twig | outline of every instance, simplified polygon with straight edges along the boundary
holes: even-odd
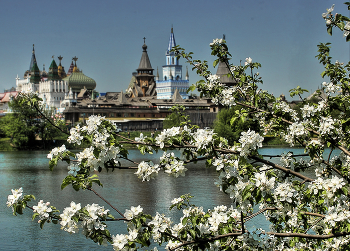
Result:
[[[87,189],[93,192],[106,203],[116,211],[124,218],[126,217],[116,208],[112,205],[105,199],[100,195],[93,189],[90,187]]]

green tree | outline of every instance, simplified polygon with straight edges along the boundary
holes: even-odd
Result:
[[[232,120],[237,114],[241,113],[242,107],[238,105],[230,108],[224,108],[220,110],[214,123],[214,132],[218,134],[219,136],[227,139],[229,144],[231,145],[239,139],[241,135],[241,132],[246,131],[250,129],[255,131],[259,131],[259,125],[257,120],[253,120],[252,116],[246,113],[242,113],[243,115],[238,118]]]
[[[176,105],[169,109],[173,112],[167,116],[163,122],[163,128],[166,129],[173,127],[178,127],[186,124],[187,122],[188,124],[188,116],[184,114],[185,108],[184,106]]]
[[[36,138],[42,139],[42,148],[46,148],[45,141],[52,140],[56,137],[60,136],[65,126],[63,121],[57,118],[54,113],[54,109],[45,109],[39,103],[34,106],[32,102],[24,102],[28,99],[21,94],[8,104],[13,113],[8,113],[5,117],[1,119],[0,124],[3,132],[6,136],[11,138],[11,142],[17,149],[29,149],[36,145]],[[57,125],[55,125],[53,121],[44,118],[52,118]]]

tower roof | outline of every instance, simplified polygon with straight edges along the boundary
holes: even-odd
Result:
[[[32,70],[34,63],[37,63],[35,55],[34,43],[33,45],[33,48],[31,60],[29,70],[29,72]]]
[[[63,79],[63,80],[68,82],[69,88],[70,86],[73,90],[73,92],[80,91],[80,90],[85,88],[89,90],[92,90],[96,88],[96,84],[95,80],[89,77],[88,77],[81,72],[72,72],[72,74],[71,74]]]
[[[143,49],[143,50],[139,66],[137,70],[139,71],[140,70],[153,70],[153,69],[150,62],[147,51],[147,45],[144,43],[142,47]]]
[[[221,61],[219,61],[219,62],[216,74],[217,75],[220,77],[220,81],[222,84],[231,85],[236,84],[237,82],[237,80],[232,77],[233,76],[228,77],[228,74],[230,74],[230,72],[227,67],[225,63]]]
[[[35,61],[31,70],[31,74],[30,81],[32,83],[36,83],[36,84],[40,82],[41,77],[40,76],[40,71],[38,67],[36,62]]]
[[[171,32],[170,36],[169,41],[167,52],[167,54],[168,54],[172,53],[170,52],[173,47],[176,46],[175,37],[174,38],[173,28],[171,28]]]

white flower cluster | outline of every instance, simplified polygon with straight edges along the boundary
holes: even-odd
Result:
[[[209,229],[207,230],[214,232],[212,233],[217,233],[220,223],[227,223],[229,217],[227,214],[227,207],[225,206],[221,206],[214,208],[214,210],[209,218],[208,217]]]
[[[180,198],[174,198],[171,202],[172,205],[175,205],[179,203],[184,201],[183,198],[179,197]]]
[[[73,143],[73,144],[75,143],[79,145],[80,145],[82,140],[83,140],[83,136],[79,133],[81,133],[81,129],[79,125],[78,124],[75,128],[71,128],[70,131],[70,135],[67,140],[69,143]]]
[[[241,147],[240,156],[247,156],[250,152],[251,150],[255,150],[260,147],[262,147],[262,142],[264,139],[264,138],[254,131],[249,129],[247,132],[243,132],[242,131],[241,136],[239,139],[240,144],[241,142]]]
[[[185,176],[185,172],[187,171],[187,168],[185,168],[184,161],[182,161],[178,158],[174,156],[176,155],[172,152],[170,153],[164,152],[162,156],[160,158],[160,163],[165,169],[165,173],[167,173],[170,175],[175,176],[173,177]]]
[[[245,66],[252,64],[252,59],[253,58],[249,57],[245,59]]]
[[[92,146],[88,148],[86,148],[81,152],[76,154],[76,156],[78,160],[79,166],[82,161],[87,160],[87,166],[92,170],[98,170],[99,167],[103,168],[105,163],[111,160],[113,160],[117,165],[118,161],[117,159],[120,151],[120,148],[113,145],[112,146],[103,148],[102,149],[97,158],[94,154],[94,149],[96,149]]]
[[[51,152],[47,155],[47,159],[48,158],[52,160],[53,158],[54,157],[65,152],[66,150],[67,152],[66,146],[64,145],[60,146],[62,147],[57,147],[51,150]]]
[[[337,190],[342,188],[345,184],[345,183],[342,178],[338,178],[337,176],[333,176],[332,178],[324,179],[320,177],[316,180],[310,183],[308,187],[313,194],[321,197],[325,199],[326,200],[333,198]]]
[[[81,208],[81,205],[76,203],[72,201],[70,204],[70,207],[66,207],[60,215],[61,219],[60,223],[62,227],[60,228],[70,233],[74,233],[78,232],[79,228],[78,223],[78,219],[81,219],[82,221],[81,225],[83,229],[83,231],[86,236],[90,236],[94,230],[104,230],[106,224],[99,220],[99,217],[104,217],[108,214],[109,210],[105,210],[104,207],[100,206],[97,204],[87,205],[83,208]]]
[[[171,137],[177,136],[177,135],[181,134],[181,130],[182,131],[180,127],[171,127],[173,128],[166,129],[161,132],[155,139],[156,143],[159,144],[161,149],[164,148],[164,142]],[[186,128],[188,127],[186,126],[182,129],[185,131],[190,131]]]
[[[124,215],[127,220],[131,220],[136,216],[143,212],[143,209],[140,205],[136,207],[133,206],[132,205],[130,210],[126,209],[125,213]]]
[[[322,84],[325,88],[325,92],[329,95],[333,93],[335,93],[341,90],[341,85],[339,84],[333,84],[332,82],[328,83],[327,82],[323,82]]]
[[[220,44],[224,42],[223,41],[225,40],[221,39],[216,38],[215,40],[214,38],[212,43],[210,43],[210,46],[212,46],[216,44]]]
[[[213,90],[216,86],[220,85],[220,77],[218,75],[214,74],[215,75],[209,75],[209,77],[207,77],[207,81],[205,85],[205,89],[211,91],[209,90]]]
[[[304,118],[313,116],[314,115],[316,111],[315,106],[307,104],[305,105],[302,107],[301,106],[302,115]]]
[[[344,27],[344,31],[343,36],[345,37],[349,35],[350,33],[350,22],[348,21],[347,21]]]
[[[337,205],[338,206],[333,206],[329,207],[328,212],[328,213],[325,218],[324,221],[328,223],[333,227],[335,227],[336,222],[340,222],[347,221],[347,223],[350,223],[350,211],[345,209],[343,206]]]
[[[331,20],[331,15],[334,9],[334,5],[335,7],[334,3],[331,7],[332,8],[326,9],[327,12],[322,14],[322,17],[326,20],[326,24],[329,25],[331,25],[332,21]]]
[[[90,116],[88,120],[86,121],[86,125],[82,127],[81,128],[78,124],[75,128],[71,128],[70,133],[70,135],[67,140],[70,143],[75,143],[79,145],[80,145],[83,138],[83,137],[82,133],[86,133],[88,135],[92,135],[93,138],[92,143],[93,146],[102,148],[108,144],[107,140],[110,136],[106,129],[104,128],[100,131],[100,126],[103,120],[107,120],[103,117],[99,116]],[[112,124],[116,130],[116,126],[112,123]]]
[[[79,205],[72,201],[70,204],[70,207],[66,207],[60,215],[61,219],[60,223],[62,227],[60,228],[70,233],[76,233],[78,230],[78,225],[76,221],[72,218],[81,208],[80,202]]]
[[[256,184],[255,182],[255,186],[261,190],[262,191],[268,191],[273,189],[275,184],[275,177],[270,178],[270,179],[267,177],[265,172],[261,172],[263,173],[255,173],[254,175],[255,179],[254,177]]]
[[[156,242],[161,240],[161,233],[165,232],[166,230],[171,228],[171,222],[170,218],[166,217],[162,214],[160,214],[157,212],[156,214],[148,224],[149,226],[153,227],[152,230],[152,237],[154,240]]]
[[[140,178],[142,178],[142,181],[149,181],[149,180],[154,178],[157,176],[160,169],[158,164],[153,164],[153,162],[147,162],[143,161],[138,165],[138,169],[136,173],[135,174]]]
[[[294,145],[294,137],[298,137],[301,136],[306,135],[307,132],[302,122],[296,122],[290,125],[289,126],[287,131],[288,133],[284,135],[284,140],[292,146]]]
[[[75,177],[77,174],[77,173],[80,169],[80,168],[79,166],[75,164],[72,164],[70,165],[66,168],[70,171],[68,171],[68,175],[71,175]]]
[[[44,219],[48,219],[50,215],[49,213],[53,212],[49,202],[44,203],[43,200],[40,200],[37,206],[33,206],[33,212],[35,212],[39,214],[39,218],[40,218],[39,222]]]
[[[294,121],[298,121],[299,119],[296,111],[290,107],[290,106],[287,102],[283,101],[279,101],[274,103],[274,106],[276,110],[279,110],[290,115]]]
[[[193,133],[193,138],[194,142],[192,142],[197,148],[198,150],[205,149],[212,143],[214,134],[215,134],[213,130],[207,129],[196,129],[198,130]]]
[[[289,152],[287,153],[282,153],[281,156],[280,160],[283,166],[288,167],[293,163],[292,154],[293,153]]]
[[[6,203],[8,207],[9,207],[15,204],[22,198],[23,193],[23,189],[22,187],[18,189],[11,189],[12,194],[10,195],[8,195],[8,199]]]
[[[321,117],[321,118],[318,131],[321,135],[325,136],[326,135],[333,135],[333,130],[335,129],[335,125],[336,121],[331,117]]]
[[[89,215],[88,216],[84,215],[83,218],[83,222],[82,224],[85,235],[88,236],[90,235],[92,231],[97,230],[104,230],[106,224],[100,221],[98,217],[104,217],[108,214],[109,210],[105,210],[103,206],[99,206],[98,204],[93,204],[91,205],[89,204],[85,206],[85,210],[87,211]]]
[[[278,184],[275,190],[275,194],[276,201],[281,201],[279,202],[285,201],[289,203],[292,203],[292,199],[294,195],[295,189],[293,189],[291,183],[285,182],[283,183]]]

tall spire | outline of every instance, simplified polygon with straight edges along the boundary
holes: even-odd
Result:
[[[171,31],[168,47],[167,52],[167,54],[170,54],[171,49],[175,46],[176,46],[175,38],[174,35],[173,31],[173,27],[172,26]]]
[[[34,63],[37,63],[35,55],[34,43],[33,46],[33,47],[31,60],[29,70],[30,73],[33,67]]]

